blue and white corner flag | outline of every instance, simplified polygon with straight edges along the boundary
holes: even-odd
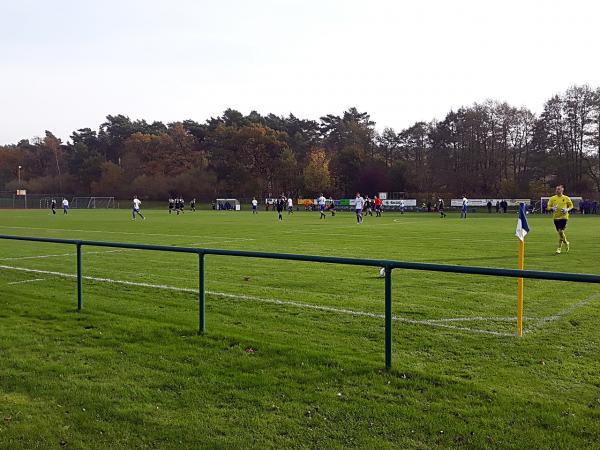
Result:
[[[525,207],[524,203],[520,203],[519,214],[515,234],[522,242],[529,231],[530,231],[526,217],[525,211]]]

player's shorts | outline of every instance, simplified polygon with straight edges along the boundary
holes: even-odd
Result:
[[[357,215],[361,214],[362,210],[363,209],[358,208],[355,210]]]
[[[566,229],[567,223],[567,219],[555,219],[554,222],[555,227],[557,231],[561,231]]]
[[[252,209],[255,210],[257,209],[257,206],[253,205],[252,204]]]
[[[325,209],[325,205],[322,204],[318,207],[320,207],[320,211],[324,211]]]

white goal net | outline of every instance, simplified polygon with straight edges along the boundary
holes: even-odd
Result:
[[[98,197],[92,196],[90,197],[74,197],[71,202],[69,206],[76,209],[84,209],[107,208],[114,208],[115,204],[114,197]]]

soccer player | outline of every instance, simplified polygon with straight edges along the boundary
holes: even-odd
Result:
[[[257,207],[258,203],[255,197],[254,197],[251,203],[252,205],[252,214],[257,214],[258,212]]]
[[[276,207],[278,215],[278,220],[282,222],[282,212],[284,209],[286,202],[286,200],[283,194],[276,200]]]
[[[191,202],[190,201],[190,206],[191,210],[195,212],[196,210],[196,198],[193,198]]]
[[[55,215],[56,213],[56,200],[53,198],[51,202],[51,206],[52,214]]]
[[[553,211],[554,224],[559,236],[559,245],[556,251],[557,254],[561,254],[563,243],[566,245],[566,252],[568,253],[570,248],[570,244],[565,235],[565,231],[569,217],[570,210],[573,209],[573,204],[570,198],[564,194],[564,185],[560,184],[556,186],[555,195],[549,198],[546,209],[549,211]]]
[[[335,216],[336,212],[335,203],[332,197],[330,197],[329,200],[329,210],[331,213],[333,218]]]
[[[69,203],[67,199],[65,198],[64,197],[62,201],[63,211],[63,215],[67,215],[68,213],[69,207]]]
[[[440,218],[445,218],[447,215],[444,211],[445,206],[444,203],[443,199],[440,198],[438,201],[438,210],[440,213]]]
[[[169,214],[172,214],[172,212],[174,208],[174,202],[175,202],[173,198],[169,198],[168,202],[168,206]]]
[[[463,196],[461,210],[461,218],[467,218],[468,206],[468,200],[464,194]]]
[[[365,200],[365,208],[366,212],[365,215],[369,215],[372,216],[372,203],[371,199],[367,196]]]
[[[326,216],[325,213],[326,199],[322,193],[321,193],[320,197],[317,200],[319,207],[320,215],[320,219],[325,219]]]
[[[405,203],[403,199],[401,200],[400,201],[400,209],[401,215],[403,215],[405,210]]]
[[[143,219],[141,220],[145,220],[145,218],[141,212],[140,213],[140,208],[141,202],[138,198],[138,197],[134,195],[133,202],[132,217],[134,218],[131,220],[136,220],[136,213]]]
[[[288,198],[287,201],[287,205],[288,215],[293,214],[293,202],[292,198]]]
[[[362,224],[363,222],[363,218],[362,211],[364,204],[364,199],[360,194],[360,192],[357,192],[355,200],[355,210],[358,224]]]
[[[375,207],[376,217],[381,217],[382,209],[382,201],[376,194],[374,197],[374,203]]]

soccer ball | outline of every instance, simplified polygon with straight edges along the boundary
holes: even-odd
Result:
[[[379,277],[384,278],[385,276],[385,268],[381,268],[379,272]]]

